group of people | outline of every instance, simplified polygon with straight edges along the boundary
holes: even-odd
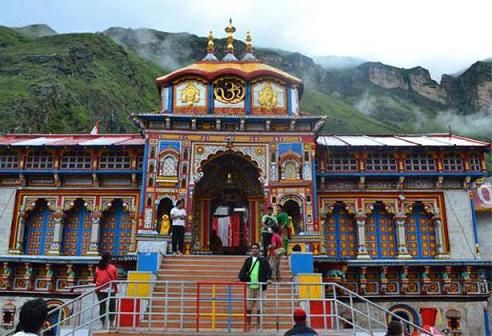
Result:
[[[262,244],[264,257],[269,257],[271,266],[273,270],[273,275],[272,279],[275,281],[280,281],[280,265],[281,257],[286,254],[290,232],[290,225],[289,216],[282,205],[280,205],[278,215],[273,215],[273,207],[267,207],[267,213],[262,216],[261,223],[262,227],[261,231],[262,235]]]
[[[257,325],[259,326],[261,321],[260,308],[258,303],[262,301],[267,290],[268,285],[272,283],[272,268],[266,258],[261,255],[260,250],[260,244],[254,242],[251,246],[251,254],[244,262],[238,275],[237,280],[243,282],[248,282],[248,297],[247,314],[248,324],[251,325],[251,319],[253,311],[256,307]],[[305,311],[298,307],[294,312],[294,320],[295,324],[293,328],[286,332],[285,335],[299,335],[312,336],[317,335],[316,331],[310,328],[306,324],[306,315]]]

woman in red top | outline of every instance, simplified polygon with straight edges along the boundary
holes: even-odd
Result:
[[[117,269],[114,265],[110,263],[111,255],[109,252],[104,252],[101,257],[101,259],[96,269],[94,282],[96,286],[96,292],[100,305],[100,318],[103,328],[105,327],[106,308],[108,305],[107,298],[110,297],[109,302],[109,316],[110,326],[113,327],[115,317],[114,313],[115,309],[115,293],[117,292],[117,288],[116,284],[110,284],[110,281],[117,280],[118,276]]]
[[[285,254],[285,250],[283,247],[282,237],[279,233],[280,229],[276,224],[272,228],[273,234],[271,239],[270,250],[270,262],[272,270],[272,279],[275,281],[280,281],[280,265],[281,257]]]

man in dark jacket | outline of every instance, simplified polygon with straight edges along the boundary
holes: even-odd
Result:
[[[293,318],[295,323],[296,324],[283,335],[285,336],[316,336],[318,335],[316,331],[310,328],[306,325],[306,312],[301,308],[296,308],[294,311]]]
[[[260,325],[260,308],[257,304],[258,301],[263,298],[267,288],[267,283],[271,283],[271,269],[268,260],[260,255],[260,245],[254,242],[251,246],[251,256],[245,260],[238,276],[238,281],[247,282],[249,283],[248,306],[248,323],[251,324],[251,314],[256,305],[257,311],[257,324]],[[259,283],[263,283],[261,287]]]

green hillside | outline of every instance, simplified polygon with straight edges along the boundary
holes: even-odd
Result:
[[[0,31],[0,42],[4,47],[0,49],[0,117],[2,121],[0,132],[41,132],[45,133],[84,132],[90,130],[96,120],[101,120],[102,131],[115,132],[122,132],[134,129],[127,117],[131,113],[152,111],[158,109],[158,97],[154,82],[155,77],[166,72],[150,62],[143,60],[134,54],[127,51],[102,34],[74,34],[56,35],[29,40],[13,30],[3,27]]]
[[[343,102],[335,98],[313,90],[307,90],[304,94],[301,104],[301,110],[310,112],[311,114],[322,115],[326,115],[327,117],[323,132],[327,133],[344,134],[385,134],[401,132],[401,129],[396,126],[388,125],[368,117],[350,105]]]

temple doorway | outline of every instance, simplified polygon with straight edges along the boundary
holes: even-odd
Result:
[[[193,234],[195,242],[200,242],[200,249],[204,251],[210,251],[214,254],[245,254],[251,242],[257,239],[257,229],[260,207],[263,201],[263,187],[259,180],[260,172],[255,162],[241,153],[231,151],[227,151],[215,155],[202,164],[203,176],[196,186],[194,194],[193,211],[195,220]]]

